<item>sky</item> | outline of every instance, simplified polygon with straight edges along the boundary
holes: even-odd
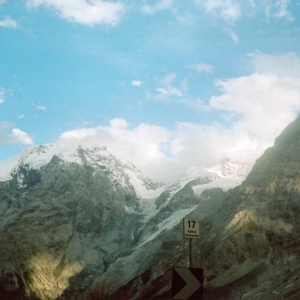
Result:
[[[191,166],[211,167],[225,157],[235,160],[252,163],[270,146],[286,126],[298,116],[300,109],[300,1],[280,0],[145,0],[136,1],[122,0],[111,1],[93,0],[0,0],[0,161],[16,155],[20,150],[31,145],[59,142],[68,144],[105,145],[110,152],[120,158],[129,160],[151,178],[166,182],[175,180]]]

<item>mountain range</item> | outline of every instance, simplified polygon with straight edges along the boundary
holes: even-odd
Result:
[[[300,186],[299,182],[300,166],[300,119],[298,118],[284,130],[275,142],[253,166],[225,158],[216,166],[211,168],[191,167],[173,184],[158,183],[146,177],[133,164],[114,157],[104,146],[94,147],[56,143],[27,148],[15,157],[0,163],[0,294],[3,299],[80,299],[93,294],[98,300],[100,291],[106,289],[109,299],[122,299],[123,295],[129,295],[126,299],[170,299],[171,277],[171,267],[187,267],[189,263],[188,243],[182,236],[182,219],[186,217],[198,219],[200,223],[200,239],[193,241],[193,265],[204,269],[204,291],[206,299],[280,299],[295,300],[300,298],[300,268],[299,264],[300,236]]]

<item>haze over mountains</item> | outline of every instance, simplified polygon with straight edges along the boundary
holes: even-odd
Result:
[[[176,182],[169,184],[155,182],[145,176],[132,164],[116,158],[102,145],[91,148],[80,145],[68,147],[62,144],[50,144],[28,148],[15,157],[0,164],[0,294],[17,299],[30,295],[39,299],[72,299],[92,289],[106,285],[112,297],[118,297],[119,293],[130,293],[130,299],[168,299],[170,290],[170,270],[172,266],[188,266],[188,244],[182,237],[182,218],[186,216],[200,220],[200,239],[193,243],[194,265],[204,269],[206,299],[299,299],[300,281],[299,253],[300,241],[299,228],[300,216],[299,167],[300,119],[298,118],[276,139],[274,147],[268,149],[252,168],[249,164],[223,159],[220,164],[209,169],[196,166],[191,168]]]

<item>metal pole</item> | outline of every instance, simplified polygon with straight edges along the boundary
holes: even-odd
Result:
[[[192,240],[190,237],[189,242],[189,258],[190,262],[189,263],[191,269],[192,267]]]

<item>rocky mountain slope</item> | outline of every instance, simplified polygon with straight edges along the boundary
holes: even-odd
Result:
[[[245,181],[239,186],[225,193],[217,190],[203,192],[197,204],[197,208],[187,216],[200,220],[200,240],[193,240],[194,266],[204,268],[205,284],[205,300],[262,299],[295,300],[300,299],[300,171],[300,117],[284,130],[282,134],[277,138],[273,147],[268,149],[256,163]],[[178,224],[171,232],[166,233],[163,237],[159,254],[159,258],[151,257],[147,270],[129,282],[115,293],[116,298],[122,292],[130,293],[133,300],[139,295],[144,299],[169,299],[170,295],[171,266],[188,266],[187,242],[182,239],[182,225]]]
[[[77,294],[81,294],[92,286],[107,284],[113,292],[147,270],[151,264],[163,254],[161,244],[170,230],[179,224],[184,216],[196,209],[202,194],[219,185],[226,190],[242,182],[246,175],[248,166],[226,159],[212,171],[201,168],[192,168],[174,184],[166,185],[155,182],[146,177],[132,164],[119,160],[109,153],[105,147],[89,148],[81,146],[71,147],[61,144],[48,144],[23,150],[19,155],[0,164],[0,296],[16,299],[24,299],[25,295],[38,299],[71,299]]]

